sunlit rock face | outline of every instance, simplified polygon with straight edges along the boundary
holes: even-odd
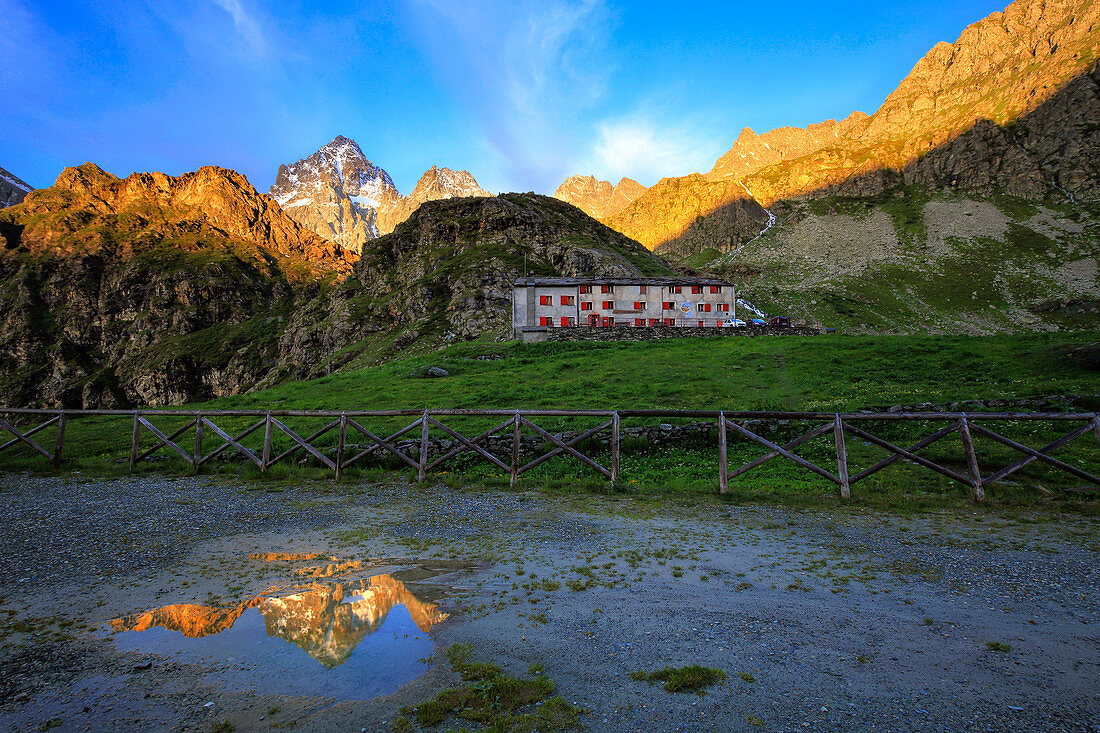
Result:
[[[747,127],[709,173],[664,178],[621,211],[604,219],[609,226],[657,251],[685,254],[711,247],[735,247],[755,236],[761,226],[755,218],[729,215],[747,200],[765,207],[805,196],[877,196],[901,186],[917,186],[927,190],[956,189],[984,196],[1001,192],[1033,199],[1062,194],[1064,199],[1097,200],[1100,177],[1100,137],[1096,133],[1096,121],[1100,116],[1100,4],[1092,0],[1019,0],[967,27],[954,43],[941,42],[931,48],[872,115],[855,112],[840,121],[829,120],[803,128],[783,127],[758,135]]]
[[[397,605],[405,605],[418,629],[426,632],[446,617],[435,605],[420,602],[398,581],[387,575],[371,577],[368,584],[346,586],[341,584],[318,584],[306,591],[286,597],[266,599],[259,604],[269,636],[277,636],[297,645],[326,667],[335,667],[344,662],[364,637],[380,628],[389,612]]]
[[[646,191],[646,187],[630,178],[621,178],[618,184],[613,185],[608,181],[597,180],[594,176],[574,175],[564,181],[554,193],[554,197],[572,204],[591,216],[601,220],[615,215],[632,203]]]
[[[344,663],[364,637],[380,628],[391,610],[398,605],[404,605],[418,629],[426,632],[448,617],[436,604],[422,602],[399,581],[388,575],[377,575],[368,579],[347,583],[317,583],[294,594],[278,597],[257,597],[235,607],[217,607],[194,604],[176,604],[145,612],[115,619],[108,624],[114,632],[141,631],[156,627],[177,631],[190,638],[202,637],[223,632],[232,627],[246,609],[256,608],[263,617],[268,636],[281,638],[299,647],[325,667],[332,668]]]
[[[410,196],[401,195],[387,172],[369,160],[355,141],[339,135],[307,158],[280,166],[275,183],[268,193],[287,213],[306,228],[357,253],[361,253],[367,242],[389,232],[406,219],[424,202],[441,199],[490,196],[489,192],[481,188],[470,173],[434,166],[424,173]]]

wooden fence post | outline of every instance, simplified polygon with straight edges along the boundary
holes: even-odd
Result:
[[[66,419],[65,410],[60,410],[55,443],[55,447],[51,464],[54,469],[59,468],[62,460],[62,455],[64,438],[66,426]]]
[[[335,464],[336,464],[335,473],[335,477],[337,481],[341,480],[343,467],[346,437],[347,421],[346,413],[341,413]]]
[[[511,455],[510,478],[510,486],[515,487],[518,482],[519,454],[520,450],[521,431],[520,412],[516,410],[513,422],[512,451]]]
[[[131,472],[135,468],[139,452],[140,425],[139,418],[139,412],[135,410],[133,421],[132,437],[129,464]]]
[[[1100,445],[1100,415],[1094,412],[1092,422],[1094,434],[1099,447]]]
[[[612,423],[612,460],[610,481],[613,486],[618,483],[620,456],[620,422],[618,410],[613,412]]]
[[[727,438],[726,419],[723,411],[719,415],[718,425],[719,475],[720,493],[725,494],[729,491],[728,471]]]
[[[984,502],[985,495],[980,472],[967,419],[964,412],[958,423],[968,468],[969,479],[973,488],[973,494],[975,501]]]
[[[840,479],[840,485],[841,497],[844,499],[850,499],[850,487],[843,422],[837,413],[834,419],[834,436],[838,467],[838,476]]]
[[[426,479],[427,459],[429,439],[429,414],[427,409],[425,409],[421,420],[421,435],[418,462],[418,482],[423,483]]]
[[[265,421],[264,436],[260,469],[262,473],[266,473],[270,462],[272,446],[272,418],[270,412],[267,412]]]
[[[198,474],[201,470],[201,463],[203,455],[203,427],[201,411],[196,411],[196,424],[193,457],[193,471]]]

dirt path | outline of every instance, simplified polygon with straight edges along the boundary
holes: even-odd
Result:
[[[682,506],[606,497],[453,491],[442,487],[305,485],[274,492],[207,479],[134,479],[87,482],[9,475],[0,478],[9,509],[0,520],[3,633],[0,726],[14,730],[212,730],[226,720],[237,730],[390,730],[401,706],[423,701],[459,679],[438,653],[453,642],[472,642],[475,656],[519,675],[540,664],[566,699],[591,711],[581,720],[590,730],[1017,730],[1095,731],[1100,715],[1100,532],[1094,519],[1059,516],[1000,517],[987,513],[891,517],[848,509],[833,513],[712,505]],[[698,663],[726,670],[730,678],[704,696],[672,694],[629,677],[636,670]],[[373,656],[386,662],[397,691],[361,701],[343,679]],[[318,637],[294,615],[295,603],[305,609],[336,609],[336,625],[356,633]],[[164,623],[190,629],[193,639],[163,630]],[[395,676],[398,658],[412,673],[411,682]]]

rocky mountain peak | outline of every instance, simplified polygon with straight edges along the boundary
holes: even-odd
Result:
[[[434,166],[422,175],[409,198],[418,205],[426,201],[453,198],[476,197],[491,196],[489,192],[479,186],[473,176],[466,170],[456,171],[443,167]]]
[[[313,154],[292,164],[280,166],[276,181],[269,193],[289,215],[308,229],[357,253],[362,252],[365,243],[391,231],[423,202],[443,198],[489,195],[467,171],[454,171],[434,166],[423,174],[411,197],[402,196],[385,170],[371,163],[354,139],[338,136]]]
[[[608,181],[598,180],[592,175],[574,175],[564,181],[554,193],[554,198],[570,203],[596,219],[604,219],[613,216],[630,204],[645,192],[646,188],[632,179],[624,177],[614,186]]]
[[[307,268],[347,273],[355,259],[340,247],[304,229],[253,188],[245,176],[230,170],[209,165],[177,177],[158,172],[134,173],[123,180],[91,163],[64,169],[53,187],[30,192],[20,206],[4,213],[18,235],[18,245],[37,256],[59,256],[100,251],[124,257],[179,240],[192,249],[229,244],[244,247],[273,258],[292,258]],[[41,214],[68,214],[44,218]],[[102,235],[108,229],[112,236]]]
[[[34,189],[31,186],[13,174],[0,167],[0,208],[4,208],[21,202],[27,193]]]

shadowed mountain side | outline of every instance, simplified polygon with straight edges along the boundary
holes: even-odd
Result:
[[[661,258],[563,201],[541,195],[512,193],[494,197],[450,199],[426,202],[392,233],[367,243],[351,277],[323,297],[296,313],[287,328],[281,346],[286,353],[331,354],[331,367],[378,361],[402,350],[431,350],[446,342],[484,337],[509,338],[511,334],[511,299],[514,280],[524,274],[552,276],[628,276],[674,274],[674,270]],[[322,375],[327,363],[315,358],[286,363],[294,368],[271,374],[274,381]]]

